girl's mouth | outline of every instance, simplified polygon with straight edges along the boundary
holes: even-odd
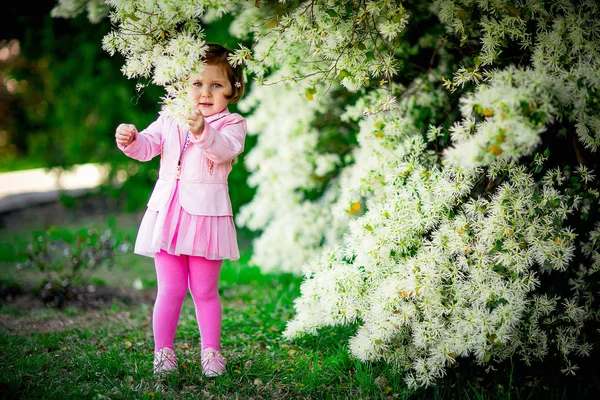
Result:
[[[212,103],[200,103],[198,104],[202,107],[208,107],[212,106]]]

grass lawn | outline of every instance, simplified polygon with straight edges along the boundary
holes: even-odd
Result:
[[[487,374],[461,360],[462,365],[449,371],[448,377],[436,386],[414,392],[406,388],[400,375],[383,363],[361,363],[348,354],[347,339],[356,327],[325,328],[319,336],[285,342],[281,335],[287,321],[293,314],[293,300],[299,295],[301,278],[287,274],[265,275],[256,267],[248,265],[250,254],[247,247],[240,261],[224,263],[220,290],[224,313],[222,336],[223,353],[228,359],[228,374],[215,378],[206,378],[201,374],[199,360],[199,336],[192,301],[189,295],[183,306],[175,343],[180,365],[177,371],[159,379],[152,374],[152,294],[156,288],[152,259],[130,254],[117,255],[115,267],[97,271],[92,280],[94,288],[122,288],[123,292],[131,292],[135,282],[145,295],[133,302],[115,300],[106,302],[106,306],[89,309],[73,306],[58,310],[48,307],[23,308],[18,301],[3,298],[0,310],[0,398],[9,399],[261,399],[447,399],[482,399],[585,398],[599,387],[596,375],[555,381],[501,366],[497,373]],[[17,252],[29,239],[35,226],[34,221],[29,227],[0,231],[0,281],[31,285],[40,277],[33,271],[16,271]],[[110,226],[116,237],[134,237],[139,219],[136,215],[115,215],[95,219],[65,220],[60,229],[72,230],[93,226],[101,230]]]

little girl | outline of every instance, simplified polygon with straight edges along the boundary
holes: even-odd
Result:
[[[227,105],[238,101],[244,93],[242,66],[232,68],[228,62],[230,51],[222,46],[211,44],[203,58],[206,67],[198,74],[190,74],[187,96],[193,111],[189,117],[187,126],[181,126],[175,120],[160,113],[156,121],[139,133],[134,125],[121,124],[116,128],[116,144],[127,156],[140,161],[147,161],[161,154],[159,175],[140,226],[134,249],[135,253],[155,258],[158,289],[153,312],[154,354],[154,372],[159,373],[177,368],[177,359],[174,352],[174,339],[182,305],[189,289],[193,298],[201,339],[201,366],[205,376],[217,376],[226,372],[226,361],[220,352],[222,310],[218,290],[218,282],[223,259],[239,260],[239,252],[227,182],[233,161],[243,150],[246,133],[246,121],[241,115],[228,112]]]

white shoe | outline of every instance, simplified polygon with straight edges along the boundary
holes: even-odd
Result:
[[[153,370],[155,374],[170,371],[176,369],[178,365],[176,357],[172,349],[164,347],[155,352],[154,361],[154,368]]]
[[[226,372],[226,361],[219,351],[212,348],[208,348],[201,352],[201,361],[202,371],[206,377],[213,377],[217,376],[222,375]]]

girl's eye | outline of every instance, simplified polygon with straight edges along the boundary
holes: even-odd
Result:
[[[214,88],[218,88],[222,87],[222,85],[218,83],[214,83],[213,86]]]
[[[200,82],[196,82],[195,81],[194,86],[199,87],[203,86],[202,85],[202,83]]]

